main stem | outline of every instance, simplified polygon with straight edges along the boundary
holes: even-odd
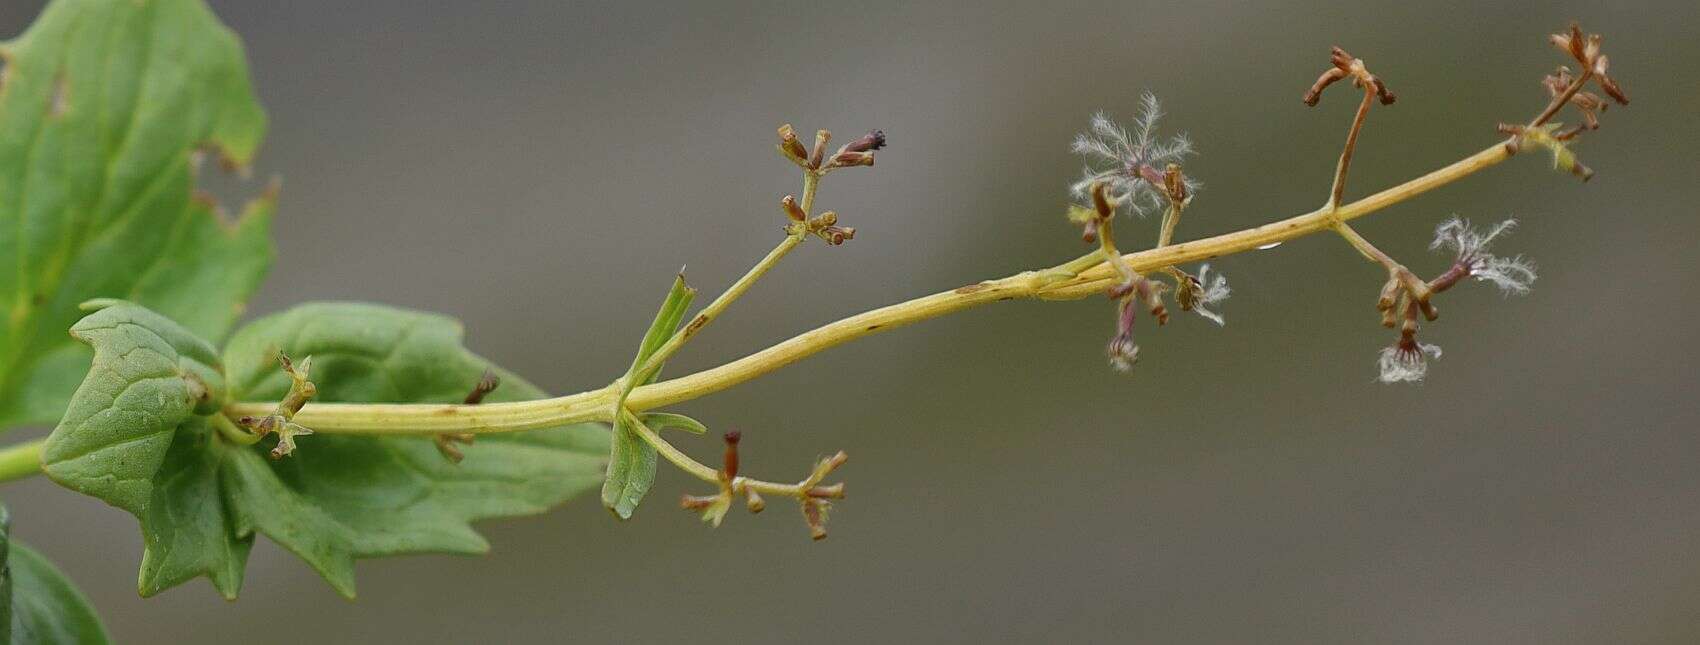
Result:
[[[824,325],[745,357],[714,368],[632,390],[625,406],[640,412],[689,400],[737,385],[824,350],[872,334],[989,303],[1024,298],[1065,301],[1102,293],[1117,279],[1116,270],[1100,260],[1066,278],[1051,270],[1027,271],[996,280],[986,281],[880,308]],[[446,432],[488,433],[534,429],[588,421],[607,421],[618,390],[610,387],[545,400],[474,405],[310,403],[297,414],[294,421],[322,433],[421,435]],[[1123,255],[1127,266],[1139,272],[1239,253],[1330,229],[1333,224],[1361,217],[1448,184],[1507,160],[1513,153],[1497,144],[1439,169],[1348,204],[1324,208],[1249,229]],[[237,403],[226,407],[226,415],[266,415],[274,403]]]

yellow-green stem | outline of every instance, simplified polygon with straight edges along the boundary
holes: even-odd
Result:
[[[801,231],[788,235],[758,263],[675,333],[659,348],[650,357],[631,377],[634,382],[642,382],[658,369],[687,342],[741,296],[759,279],[805,239],[806,233]]]
[[[45,439],[39,439],[12,445],[0,450],[0,483],[26,478],[41,473],[41,453]]]
[[[1025,272],[895,304],[830,323],[719,367],[634,389],[627,400],[628,409],[641,411],[686,401],[748,381],[816,353],[865,336],[988,303],[1023,298],[1051,300],[1077,299],[1103,293],[1117,277],[1115,269],[1100,261],[1071,277],[1058,279],[1056,268]],[[294,420],[321,433],[407,434],[416,435],[450,432],[480,433],[524,430],[587,421],[608,421],[616,390],[607,388],[550,399],[476,405],[386,404],[307,404]],[[1128,254],[1122,257],[1132,270],[1145,271],[1248,251],[1329,229],[1332,224],[1358,218],[1458,180],[1508,159],[1512,153],[1499,143],[1420,177],[1333,209],[1325,208],[1249,229]],[[227,407],[226,414],[234,416],[267,414],[273,403],[238,403]]]
[[[720,482],[718,470],[695,460],[672,445],[641,421],[639,417],[628,410],[624,412],[627,422],[642,439],[656,449],[658,454],[683,471],[701,480],[711,483]],[[759,493],[769,495],[795,497],[802,497],[808,490],[801,484],[786,484],[743,477],[739,477],[732,481],[732,490],[741,493],[747,490],[754,490]]]

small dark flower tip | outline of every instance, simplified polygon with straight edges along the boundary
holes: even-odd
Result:
[[[1106,185],[1102,182],[1094,182],[1090,189],[1090,194],[1094,207],[1099,219],[1104,220],[1110,219],[1114,215],[1116,204],[1108,195]]]
[[[485,397],[499,387],[501,383],[500,377],[490,368],[486,368],[482,374],[479,380],[463,400],[464,405],[477,405],[482,403]]]
[[[1330,85],[1345,77],[1346,73],[1338,68],[1331,68],[1322,73],[1301,98],[1302,102],[1309,107],[1314,107],[1319,104],[1322,92]]]
[[[1333,46],[1330,52],[1330,61],[1331,67],[1323,72],[1302,97],[1302,101],[1308,106],[1314,106],[1318,104],[1321,94],[1327,87],[1344,78],[1351,77],[1355,86],[1370,88],[1376,95],[1382,105],[1390,105],[1397,101],[1397,96],[1387,88],[1383,81],[1368,71],[1362,60],[1355,57],[1338,46]]]
[[[1083,224],[1082,241],[1089,244],[1096,243],[1098,239],[1098,233],[1101,225],[1099,219],[1089,219]]]
[[[820,230],[819,236],[829,244],[835,246],[841,245],[845,242],[854,238],[856,233],[856,228],[852,227],[827,226]]]
[[[865,152],[882,149],[886,144],[886,137],[882,130],[875,129],[850,142],[840,149],[840,152]]]
[[[731,431],[724,434],[723,438],[726,445],[723,462],[723,467],[720,472],[720,477],[724,483],[729,484],[737,478],[740,466],[740,460],[738,445],[741,438],[741,432]]]

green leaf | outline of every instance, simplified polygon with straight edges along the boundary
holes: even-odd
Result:
[[[674,429],[699,435],[706,434],[707,430],[706,426],[693,418],[681,414],[671,413],[645,413],[640,418],[645,425],[658,432],[667,429]]]
[[[139,305],[118,301],[92,303],[102,307],[73,326],[70,335],[94,347],[94,362],[74,394],[63,419],[46,441],[42,457],[46,474],[60,485],[104,500],[135,515],[141,523],[145,545],[138,591],[148,596],[200,575],[208,575],[222,595],[233,599],[239,589],[251,537],[237,537],[221,501],[217,477],[224,449],[200,414],[216,411],[227,398],[221,364],[214,347],[183,327]]]
[[[239,511],[238,532],[245,535],[256,529],[306,560],[340,592],[353,596],[353,559],[424,552],[483,554],[489,546],[468,524],[479,519],[540,513],[597,484],[603,474],[609,434],[601,424],[579,424],[560,428],[484,436],[465,450],[465,459],[458,466],[443,459],[429,438],[372,437],[320,434],[304,439],[296,456],[279,461],[261,459],[262,446],[240,449],[222,473],[227,502]],[[318,386],[317,401],[459,403],[491,363],[462,348],[460,323],[442,316],[367,304],[323,303],[305,305],[257,320],[236,333],[226,348],[225,359],[233,395],[242,400],[272,400],[288,390],[288,380],[276,367],[276,353],[313,358],[313,380]],[[544,393],[513,374],[498,371],[503,384],[484,400],[488,403],[544,398]]]
[[[262,533],[307,561],[343,595],[354,595],[354,559],[415,553],[483,553],[489,546],[469,525],[474,520],[539,513],[599,484],[609,449],[607,429],[590,424],[481,437],[459,465],[446,462],[428,437],[369,437],[320,433],[304,439],[295,455],[277,462],[263,458],[267,445],[233,445],[210,425],[225,400],[271,401],[288,391],[288,377],[277,367],[277,352],[312,358],[319,402],[458,403],[480,379],[489,363],[461,346],[462,329],[455,320],[436,315],[365,304],[309,304],[259,319],[233,334],[221,364],[208,345],[175,323],[134,304],[112,302],[76,325],[74,334],[95,347],[95,364],[43,451],[47,472],[55,481],[127,509],[140,520],[145,543],[139,591],[146,596],[205,574],[226,598],[238,593],[254,535]],[[502,373],[502,385],[484,399],[490,403],[542,398],[544,393],[512,374]],[[210,404],[196,398],[190,375],[205,382]]]
[[[628,372],[628,376],[646,362],[674,334],[694,299],[696,290],[686,284],[682,273],[677,274],[668,294],[641,343],[640,348]],[[654,382],[659,376],[660,370],[658,369],[637,385],[644,385]]]
[[[621,520],[630,519],[652,485],[657,472],[658,456],[656,450],[641,438],[630,425],[623,415],[615,421],[608,466],[601,491],[602,501],[605,507]]]
[[[601,491],[602,505],[620,519],[630,519],[653,484],[657,467],[657,455],[655,449],[641,438],[626,422],[622,414],[615,419],[607,471]],[[695,295],[695,290],[687,286],[681,273],[676,278],[666,298],[640,344],[640,349],[626,375],[628,382],[634,374],[677,330]],[[654,382],[661,370],[657,370],[640,384]],[[623,392],[618,406],[623,407],[625,394],[638,383],[633,383]]]
[[[74,643],[92,645],[108,643],[109,639],[102,624],[85,597],[53,564],[31,549],[10,539],[7,512],[0,506],[0,643]]]
[[[100,498],[142,517],[147,515],[153,498],[154,477],[160,469],[178,426],[192,418],[199,407],[203,413],[218,409],[224,400],[224,382],[215,348],[176,323],[138,305],[120,301],[92,303],[101,308],[74,324],[70,336],[95,348],[95,355],[86,377],[73,396],[65,415],[44,446],[43,461],[46,473],[63,486]]]
[[[202,337],[218,338],[228,331],[271,263],[270,222],[275,199],[271,190],[247,205],[235,221],[221,215],[210,199],[194,195],[197,160],[211,152],[231,168],[247,166],[263,137],[267,121],[253,94],[240,42],[199,0],[54,0],[24,35],[0,44],[0,292],[0,427],[50,423],[61,416],[89,361],[87,350],[63,334],[79,318],[78,303],[95,298],[124,298],[152,307]]]
[[[140,516],[144,548],[137,590],[145,598],[205,574],[216,589],[226,599],[236,599],[243,582],[247,557],[254,541],[254,534],[236,532],[232,511],[224,502],[220,475],[224,462],[245,451],[221,440],[204,417],[194,417],[177,426],[172,443],[159,470],[154,475],[155,486],[149,512]]]

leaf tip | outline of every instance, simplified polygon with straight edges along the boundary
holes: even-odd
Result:
[[[94,298],[83,302],[78,305],[78,309],[85,312],[93,312],[114,306],[128,303],[125,300],[113,298]]]

